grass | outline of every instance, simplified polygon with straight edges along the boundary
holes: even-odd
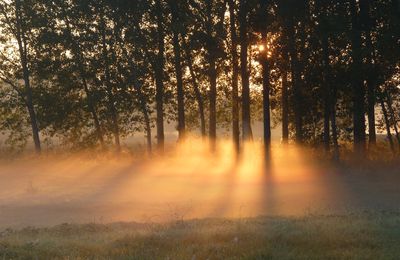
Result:
[[[309,215],[302,217],[263,217],[233,220],[223,219],[211,219],[180,221],[166,224],[115,223],[111,224],[64,224],[49,228],[39,228],[29,227],[19,230],[4,229],[0,234],[0,259],[194,259],[348,259],[398,259],[400,252],[400,214],[383,212],[375,213],[365,213],[323,216]]]

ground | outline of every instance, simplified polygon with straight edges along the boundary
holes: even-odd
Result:
[[[82,225],[64,224],[49,228],[27,228],[17,231],[7,229],[0,234],[0,256],[4,259],[378,259],[397,259],[400,251],[400,214],[379,212],[371,213],[363,213],[332,216],[323,216],[309,215],[301,217],[263,217],[231,220],[223,219],[209,219],[173,222],[168,224],[148,224],[128,223],[100,224],[86,224]]]

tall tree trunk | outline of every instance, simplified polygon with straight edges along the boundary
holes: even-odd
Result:
[[[26,96],[26,103],[29,114],[30,121],[31,125],[34,144],[36,153],[39,154],[41,153],[41,144],[39,134],[39,130],[37,122],[37,118],[33,103],[32,92],[32,91],[28,77],[25,74],[27,72],[24,72],[24,79]]]
[[[177,81],[177,87],[178,119],[178,125],[179,139],[183,139],[185,136],[185,121],[184,100],[184,93],[182,75],[181,57],[180,52],[179,40],[178,35],[174,34],[173,38],[174,44],[175,62],[175,66]]]
[[[337,86],[336,84],[332,84],[332,89],[331,108],[330,110],[331,114],[331,125],[332,131],[333,151],[333,160],[337,162],[339,161],[340,157],[340,153],[338,139],[338,135],[336,119],[336,113],[337,93]]]
[[[118,113],[115,104],[113,89],[110,78],[111,78],[109,66],[107,46],[106,37],[106,25],[104,19],[102,19],[102,51],[104,67],[105,79],[105,84],[107,91],[108,103],[110,111],[112,122],[112,127],[115,141],[116,151],[118,152],[121,150],[120,139],[118,120]]]
[[[230,21],[231,46],[232,66],[232,134],[235,150],[237,153],[240,148],[240,140],[239,119],[239,107],[238,86],[238,82],[239,68],[238,64],[237,43],[236,21],[235,8],[235,0],[230,0],[228,4],[229,4]]]
[[[162,152],[164,151],[164,107],[163,109],[164,103],[164,92],[163,73],[165,60],[164,57],[165,48],[164,39],[163,14],[161,5],[160,0],[156,0],[156,10],[157,18],[156,16],[157,23],[158,51],[157,58],[157,62],[154,67],[155,71],[156,89],[156,110],[157,114],[156,116],[157,138],[157,146],[159,151]]]
[[[181,48],[179,39],[180,33],[179,26],[181,26],[179,16],[179,12],[177,2],[173,1],[169,1],[172,17],[173,44],[174,56],[174,64],[176,76],[177,86],[177,93],[178,115],[178,126],[179,140],[184,139],[185,135],[185,121],[184,100],[184,93],[182,75],[181,52]]]
[[[147,106],[147,103],[144,94],[143,94],[140,86],[138,86],[137,89],[138,96],[139,98],[140,104],[144,119],[146,135],[147,147],[148,154],[151,155],[152,153],[152,142],[151,123],[149,113]]]
[[[350,7],[352,26],[351,40],[352,46],[352,56],[353,62],[352,66],[353,68],[352,73],[353,103],[353,122],[354,128],[353,132],[354,136],[354,150],[357,156],[361,158],[365,156],[365,116],[364,105],[365,91],[362,77],[362,73],[359,68],[362,68],[361,43],[361,31],[358,12],[357,9],[357,0],[350,0]]]
[[[151,155],[152,153],[152,140],[151,125],[148,111],[146,105],[146,104],[142,104],[142,110],[144,115],[145,125],[146,134],[147,148],[148,154]],[[143,103],[143,101],[141,102]]]
[[[215,44],[212,33],[212,28],[213,24],[212,17],[212,0],[207,0],[207,24],[206,29],[208,37],[207,47],[208,51],[208,56],[209,64],[208,73],[210,85],[209,98],[210,102],[209,107],[210,118],[209,119],[209,136],[211,148],[213,150],[215,149],[216,139],[216,101],[217,89],[216,91],[217,83],[217,74],[216,65],[215,48],[214,44]]]
[[[241,72],[242,94],[242,132],[243,136],[242,137],[244,141],[252,140],[252,136],[250,106],[250,91],[249,74],[247,61],[248,57],[248,30],[247,21],[248,5],[247,0],[241,0],[239,6],[239,23],[240,45],[240,64]]]
[[[282,114],[282,143],[287,144],[289,140],[289,108],[288,87],[288,58],[288,54],[286,48],[285,48],[283,52],[283,57],[284,63],[282,75],[282,94],[281,98]]]
[[[270,80],[269,76],[270,74],[268,61],[265,57],[262,63],[263,86],[263,115],[264,135],[263,133],[264,139],[264,147],[269,150],[271,145],[271,137],[270,106]]]
[[[379,100],[384,118],[385,125],[387,133],[387,136],[391,150],[394,154],[395,152],[394,144],[391,132],[390,120],[389,119],[388,112],[385,105],[383,98],[384,97],[380,97]]]
[[[214,58],[210,58],[210,65],[208,75],[209,73],[210,89],[209,96],[210,102],[209,109],[210,113],[209,124],[209,137],[212,143],[212,147],[214,147],[216,139],[216,90],[217,80],[216,63]]]
[[[375,89],[375,84],[373,79],[370,79],[374,76],[372,75],[368,75],[367,85],[367,100],[368,100],[367,104],[368,124],[369,145],[372,146],[376,145],[376,130],[375,109],[376,100]]]
[[[394,130],[395,130],[396,138],[398,142],[399,148],[399,152],[400,150],[400,134],[398,128],[398,124],[397,117],[394,111],[392,104],[392,100],[390,94],[387,90],[385,90],[387,101],[388,106],[392,123]]]
[[[262,44],[265,46],[263,52],[261,52],[262,77],[263,95],[263,121],[264,129],[263,133],[264,141],[264,147],[267,153],[269,152],[271,145],[271,134],[270,97],[270,72],[268,59],[267,46],[268,42],[267,41],[267,27],[266,25],[267,21],[268,5],[266,0],[260,0],[260,8],[261,12],[262,22],[265,26],[261,27]]]
[[[295,33],[294,22],[293,17],[289,16],[291,17],[287,17],[287,26],[286,30],[288,38],[288,51],[290,56],[291,66],[292,85],[294,96],[294,104],[295,126],[295,138],[297,143],[302,143],[303,139],[303,122],[302,118],[303,114],[302,109],[302,93],[300,87],[301,76],[300,73],[300,67],[299,63],[297,50],[296,46]]]
[[[361,21],[365,32],[366,53],[367,63],[366,79],[367,85],[367,107],[368,123],[369,145],[373,147],[376,143],[375,109],[376,97],[375,90],[376,92],[374,61],[374,50],[371,37],[371,30],[370,9],[370,5],[369,0],[359,0],[360,6]]]
[[[36,153],[39,154],[41,153],[41,145],[37,120],[36,112],[34,108],[33,102],[32,89],[30,82],[30,72],[28,66],[28,60],[26,35],[24,30],[23,19],[21,11],[21,4],[20,0],[16,0],[15,3],[16,29],[16,37],[18,45],[20,62],[22,67],[26,102],[25,101],[29,115],[32,132],[33,139]]]
[[[330,103],[331,103],[331,90],[330,86],[331,78],[330,80],[331,74],[329,55],[329,38],[328,31],[329,25],[327,21],[328,13],[328,7],[326,3],[321,3],[321,12],[319,24],[320,24],[320,29],[322,33],[321,41],[322,49],[323,76],[322,89],[324,102],[323,107],[324,105],[324,126],[323,139],[325,151],[330,152],[330,125],[331,111],[330,111],[332,107]]]
[[[328,51],[329,46],[328,43],[329,39],[326,35],[322,38],[323,52],[324,76],[323,74],[324,79],[323,84],[324,84],[323,88],[324,98],[324,146],[326,151],[330,151],[330,121],[331,113],[330,109],[331,109],[330,99],[331,97],[329,81],[330,82],[329,76],[330,74],[329,49]]]

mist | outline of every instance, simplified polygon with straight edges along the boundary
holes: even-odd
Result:
[[[342,214],[349,211],[385,209],[395,209],[400,196],[399,189],[395,184],[400,177],[394,178],[392,173],[380,174],[378,183],[376,173],[364,174],[363,179],[357,179],[357,173],[349,174],[324,160],[318,151],[291,145],[273,143],[270,157],[266,161],[261,142],[254,142],[245,144],[240,155],[236,156],[231,141],[219,141],[216,152],[210,152],[208,143],[200,139],[192,138],[178,144],[163,156],[155,154],[151,158],[142,156],[138,157],[123,151],[120,155],[90,152],[22,158],[0,164],[0,227],[35,225],[39,226],[48,226],[66,222],[71,223],[106,223],[124,221],[147,222],[165,222],[201,218],[243,218],[259,216],[303,216],[315,212],[319,214]]]

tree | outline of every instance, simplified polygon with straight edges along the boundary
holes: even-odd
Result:
[[[287,35],[287,45],[288,51],[290,58],[290,63],[292,82],[292,86],[294,97],[295,130],[296,141],[300,143],[303,141],[303,101],[303,92],[300,87],[301,79],[300,64],[298,58],[298,53],[296,45],[296,35],[295,20],[297,16],[297,12],[301,12],[304,8],[304,1],[289,1],[282,1],[279,6],[280,10],[280,14],[283,16],[284,30],[283,35]]]
[[[86,61],[83,53],[80,40],[83,37],[75,37],[72,32],[73,29],[78,30],[73,24],[69,16],[66,12],[67,8],[61,2],[57,2],[57,4],[53,5],[52,12],[56,14],[57,19],[59,19],[64,22],[65,26],[61,30],[64,32],[60,35],[64,38],[59,40],[61,43],[64,39],[67,44],[63,47],[70,50],[77,68],[78,72],[81,82],[82,87],[86,95],[88,109],[92,115],[94,124],[96,129],[98,140],[103,148],[104,150],[105,146],[104,136],[99,117],[97,112],[96,105],[96,100],[91,90],[90,92],[87,76],[88,73],[85,65]]]
[[[354,127],[353,131],[354,137],[354,150],[359,156],[363,156],[365,152],[365,118],[364,105],[365,91],[363,81],[361,67],[362,69],[361,42],[361,28],[357,4],[356,0],[350,0],[351,27],[352,61],[352,70],[351,70],[353,81],[352,79],[353,99],[353,123]]]
[[[3,40],[3,44],[7,45],[11,43],[12,39],[16,40],[18,47],[12,55],[18,55],[18,61],[12,61],[13,57],[7,57],[5,52],[1,55],[14,66],[2,69],[1,80],[5,83],[10,85],[18,94],[22,99],[28,111],[30,124],[32,131],[32,135],[36,152],[40,154],[41,150],[41,146],[38,122],[33,99],[33,92],[31,82],[31,74],[30,67],[32,61],[30,59],[31,55],[30,50],[32,42],[32,35],[28,35],[32,25],[29,20],[32,10],[31,10],[29,1],[24,1],[16,0],[12,2],[1,1],[0,5],[1,13],[2,14],[1,21],[3,32],[6,36]],[[19,85],[19,76],[14,76],[22,70],[22,77],[24,84],[23,90]],[[11,75],[10,70],[15,74]],[[8,35],[11,38],[7,38]]]
[[[184,97],[184,92],[182,74],[181,48],[180,40],[179,39],[181,35],[181,31],[180,27],[182,26],[182,19],[179,10],[181,10],[177,2],[173,1],[167,1],[170,7],[172,18],[172,23],[171,25],[173,33],[173,38],[174,60],[174,64],[176,76],[177,92],[178,114],[178,124],[179,140],[183,139],[185,136],[185,118]]]
[[[266,151],[269,151],[271,144],[271,132],[270,99],[270,68],[268,58],[268,54],[267,50],[268,46],[267,33],[267,29],[266,22],[267,24],[268,6],[268,1],[264,0],[260,0],[261,24],[260,29],[261,29],[262,47],[261,56],[260,58],[262,67],[263,103],[263,113],[264,135],[264,144]]]
[[[230,19],[230,26],[231,46],[230,53],[231,51],[232,75],[232,132],[233,140],[236,152],[238,152],[240,148],[240,139],[239,118],[239,107],[238,86],[238,82],[239,70],[237,48],[237,37],[236,20],[236,16],[235,12],[236,8],[236,1],[230,0],[229,2],[228,0]]]
[[[366,114],[368,119],[369,148],[374,145],[380,132],[385,131],[392,150],[391,137],[400,140],[398,125],[399,118],[400,50],[398,41],[400,33],[399,4],[398,0],[384,1],[349,0],[345,1],[250,0],[184,1],[111,0],[31,1],[12,0],[0,2],[0,78],[2,82],[0,93],[0,131],[7,136],[7,143],[16,147],[27,145],[28,132],[32,133],[36,150],[40,151],[40,138],[48,143],[57,137],[63,146],[78,149],[115,144],[117,150],[122,149],[123,140],[137,133],[144,134],[147,151],[152,152],[153,127],[157,129],[157,146],[161,152],[164,148],[164,123],[177,122],[180,140],[188,132],[198,128],[202,137],[208,135],[212,149],[216,148],[217,134],[225,135],[230,132],[236,152],[240,147],[240,111],[242,122],[242,137],[245,142],[252,139],[252,121],[263,121],[265,147],[269,149],[271,142],[271,128],[282,124],[282,140],[285,144],[291,139],[302,145],[323,146],[329,155],[338,161],[340,144],[344,142],[354,142],[354,151],[361,158],[366,157]],[[374,116],[382,110],[382,116]]]
[[[242,88],[242,128],[243,140],[247,141],[252,139],[251,118],[250,111],[250,88],[248,67],[247,63],[248,55],[248,27],[247,22],[248,8],[249,4],[247,0],[242,0],[244,1],[240,1],[239,8],[239,29],[240,51],[240,65]]]
[[[164,85],[163,81],[164,75],[164,53],[165,49],[164,38],[163,13],[162,6],[160,0],[155,1],[156,10],[155,10],[157,25],[157,38],[158,52],[156,56],[156,63],[153,65],[155,73],[156,85],[156,107],[157,117],[156,121],[157,129],[157,137],[158,149],[163,152],[164,148],[164,94]]]

